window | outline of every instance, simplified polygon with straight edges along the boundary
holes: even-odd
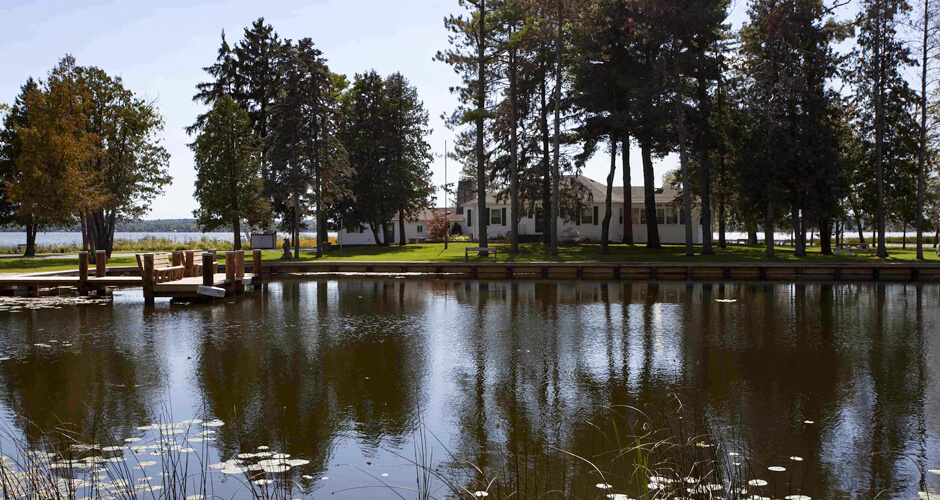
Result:
[[[502,225],[502,209],[491,209],[490,212],[490,225]]]
[[[644,208],[633,208],[632,211],[633,216],[632,217],[634,224],[646,224],[646,212]]]
[[[581,224],[590,225],[594,223],[593,212],[594,212],[592,207],[587,207],[582,211],[581,218]]]
[[[673,225],[678,224],[678,216],[676,210],[671,209],[667,209],[666,220],[666,224],[670,224]]]
[[[660,224],[665,224],[665,217],[666,209],[664,208],[657,208],[657,223]]]
[[[467,210],[466,208],[466,219],[467,227],[472,227],[472,210],[468,208]]]
[[[623,224],[624,220],[624,216],[623,218],[624,212],[624,208],[622,207],[619,208],[618,217],[618,222],[619,224]]]
[[[423,233],[424,231],[424,227],[420,225],[418,225],[417,228],[417,232],[419,233]]]

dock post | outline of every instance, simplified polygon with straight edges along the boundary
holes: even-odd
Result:
[[[102,278],[107,276],[107,259],[108,259],[106,250],[96,250],[95,257],[95,277]]]
[[[235,252],[231,251],[225,251],[225,264],[226,288],[232,291],[235,289],[236,265],[237,267]]]
[[[193,277],[195,273],[194,272],[194,257],[195,251],[189,250],[184,252],[184,276],[189,277]]]
[[[210,287],[214,285],[214,272],[213,265],[215,261],[215,254],[208,252],[202,253],[203,275],[203,285]]]
[[[236,291],[239,293],[243,293],[245,289],[243,283],[244,276],[245,272],[245,250],[240,250],[235,252],[236,266]]]
[[[150,306],[154,305],[154,254],[150,253],[143,255],[143,262],[144,266],[142,277],[143,289],[145,301],[145,305]]]
[[[261,250],[255,249],[252,253],[252,266],[253,277],[252,282],[255,283],[260,284],[261,276],[261,271],[262,255]]]
[[[80,251],[78,255],[79,272],[79,283],[78,290],[80,296],[88,296],[88,277],[89,255],[88,251]]]

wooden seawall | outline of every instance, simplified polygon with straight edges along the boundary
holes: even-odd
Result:
[[[557,263],[431,262],[277,261],[261,264],[261,277],[303,274],[330,276],[360,276],[365,274],[417,276],[463,279],[501,280],[508,279],[531,280],[545,279],[558,280],[687,281],[758,281],[781,282],[791,281],[894,282],[913,282],[940,283],[940,264],[922,263],[843,263],[821,264],[753,263]]]

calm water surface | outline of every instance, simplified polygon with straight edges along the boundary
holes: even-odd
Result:
[[[8,433],[41,447],[39,436],[69,427],[90,443],[111,443],[130,437],[152,438],[152,431],[138,429],[153,423],[219,419],[226,424],[209,429],[195,423],[191,435],[210,429],[206,463],[225,461],[263,446],[309,462],[289,472],[310,498],[400,498],[379,483],[415,488],[415,469],[409,462],[431,463],[472,491],[485,488],[468,462],[499,478],[502,496],[511,489],[530,499],[557,487],[578,498],[603,498],[597,473],[567,452],[590,459],[603,470],[614,491],[637,496],[642,488],[626,469],[640,457],[613,453],[635,443],[623,441],[639,417],[633,406],[649,415],[655,435],[705,445],[721,458],[734,449],[747,456],[749,476],[769,480],[767,496],[801,493],[816,498],[917,498],[922,470],[940,469],[940,294],[936,286],[892,285],[762,285],[430,282],[382,280],[281,282],[268,284],[262,293],[214,305],[159,305],[147,311],[138,290],[118,294],[113,305],[0,313],[0,358],[0,423]],[[236,494],[240,478],[218,474],[212,480],[216,493],[227,499]],[[925,472],[928,491],[940,490],[940,475]],[[768,465],[785,466],[787,472],[768,472]],[[415,450],[433,448],[432,458]]]

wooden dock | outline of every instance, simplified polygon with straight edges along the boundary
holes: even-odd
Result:
[[[162,297],[183,300],[207,300],[245,293],[251,285],[258,285],[261,280],[252,273],[246,273],[245,251],[225,252],[225,263],[220,274],[215,252],[202,253],[200,262],[196,262],[195,251],[173,252],[171,261],[174,269],[179,268],[180,272],[168,273],[154,267],[155,254],[142,254],[141,267],[107,267],[107,254],[103,251],[97,251],[93,273],[89,272],[88,252],[79,252],[78,270],[38,273],[10,276],[0,275],[0,294],[36,296],[45,291],[64,288],[77,290],[79,295],[86,296],[93,292],[100,295],[113,288],[142,287],[146,304],[153,304],[155,298]],[[261,250],[254,250],[252,254],[252,269],[259,269],[261,265]],[[173,274],[172,280],[166,277]],[[210,272],[203,273],[204,268]],[[170,259],[160,257],[165,261]]]
[[[156,297],[166,297],[176,300],[210,300],[245,293],[249,286],[260,284],[253,273],[245,273],[245,251],[225,251],[224,273],[217,273],[218,266],[215,252],[202,252],[200,263],[196,263],[193,250],[188,252],[174,252],[171,263],[173,268],[182,268],[181,278],[162,279],[165,274],[155,267],[155,254],[143,254],[141,275],[144,298],[147,305],[153,305]],[[261,268],[261,250],[253,250],[252,255],[252,270]]]

